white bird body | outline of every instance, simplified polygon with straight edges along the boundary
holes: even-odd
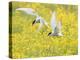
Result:
[[[51,22],[52,33],[47,34],[50,36],[63,36],[62,31],[61,33],[62,25],[60,20],[57,25],[56,19],[57,21],[56,16],[56,12],[54,12],[53,11],[51,20],[50,24]]]

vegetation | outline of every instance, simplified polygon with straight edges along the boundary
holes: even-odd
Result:
[[[26,58],[39,57],[54,56],[72,55],[74,55],[78,53],[78,18],[77,16],[78,14],[77,10],[78,12],[78,7],[75,5],[67,5],[51,4],[36,3],[22,2],[12,2],[12,33],[9,34],[12,35],[12,40],[11,38],[12,43],[13,44],[9,46],[12,46],[12,50],[11,48],[12,54],[12,58]],[[49,24],[50,26],[50,20],[51,16],[50,12],[52,11],[56,11],[57,13],[57,21],[60,20],[62,20],[62,29],[63,35],[62,37],[52,36],[52,37],[47,35],[49,34],[47,33],[51,32],[51,29],[45,28],[45,30],[47,31],[43,32],[44,29],[43,28],[40,32],[36,32],[37,29],[39,25],[39,23],[34,26],[32,26],[32,22],[36,17],[31,15],[25,14],[26,13],[20,11],[16,11],[16,8],[20,8],[18,7],[32,8],[36,10],[40,16],[42,16]],[[11,14],[11,11],[10,12]]]

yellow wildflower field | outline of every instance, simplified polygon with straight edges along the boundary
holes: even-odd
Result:
[[[10,11],[9,9],[10,24],[9,22],[10,29],[9,33],[10,37],[9,42],[10,40],[9,45],[9,53],[11,58],[28,58],[39,57],[60,56],[74,55],[78,54],[78,6],[76,5],[71,5],[55,4],[40,3],[24,2],[11,2],[12,4],[13,5],[9,4],[9,7]],[[39,28],[40,23],[38,23],[33,26],[32,25],[33,19],[34,21],[36,17],[25,13],[21,11],[16,11],[16,8],[32,8],[42,17],[49,23],[49,26],[50,28],[45,27],[38,32],[35,31]],[[62,22],[62,28],[63,36],[59,37],[60,36],[48,36],[48,33],[51,32],[50,22],[51,16],[51,11],[56,11],[57,13],[57,21],[61,20]]]

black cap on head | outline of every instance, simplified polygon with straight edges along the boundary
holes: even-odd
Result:
[[[35,19],[32,23],[33,26],[34,24],[36,20]]]
[[[49,32],[48,35],[49,36],[52,32]]]

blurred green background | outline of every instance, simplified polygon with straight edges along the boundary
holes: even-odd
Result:
[[[10,51],[11,49],[10,53],[13,59],[14,58],[25,58],[40,57],[53,56],[57,56],[72,55],[78,54],[78,6],[76,5],[67,5],[55,4],[39,3],[23,2],[12,2],[12,6],[10,6],[10,10],[12,7],[12,11],[9,11],[10,15],[12,13],[12,28],[12,33],[10,33],[10,36],[12,36],[12,39],[9,40],[12,42],[8,42],[13,44],[10,44]],[[16,11],[16,8],[32,8],[42,17],[49,23],[49,27],[50,26],[50,22],[51,16],[50,12],[52,11],[56,11],[57,13],[57,21],[60,20],[62,20],[62,29],[63,35],[62,37],[52,36],[53,37],[47,35],[49,34],[47,33],[51,32],[51,29],[45,28],[41,30],[41,31],[37,33],[36,31],[39,26],[39,23],[34,26],[32,26],[32,24],[33,20],[37,17],[31,15],[25,14],[26,13],[20,11]],[[44,33],[43,30],[46,30]],[[11,16],[8,16],[10,17],[11,17]]]

